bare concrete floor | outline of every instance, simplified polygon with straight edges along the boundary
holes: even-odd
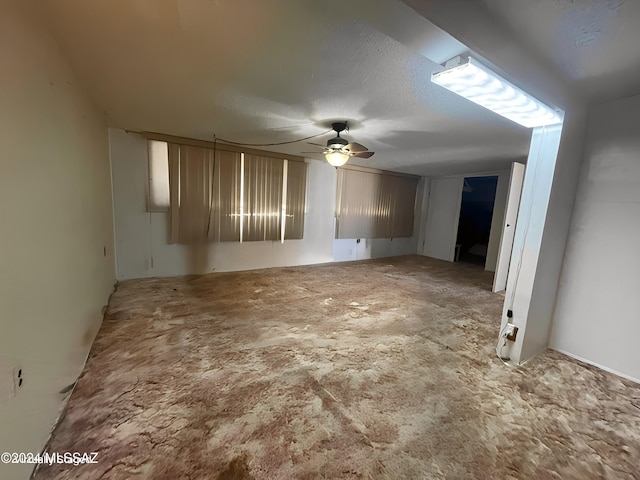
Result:
[[[550,351],[520,368],[505,366],[494,353],[503,298],[490,292],[491,275],[480,269],[412,256],[351,263],[123,282],[114,295],[85,370],[69,402],[67,410],[48,447],[48,452],[99,452],[97,465],[45,465],[35,479],[359,479],[640,479],[640,386]]]

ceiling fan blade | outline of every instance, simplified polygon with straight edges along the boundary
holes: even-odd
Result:
[[[354,153],[368,151],[368,148],[358,143],[353,142],[348,144],[345,148]]]
[[[299,152],[302,154],[321,154],[324,152],[320,151],[314,151],[312,152],[309,151],[305,152]]]
[[[374,155],[375,152],[369,151],[363,151],[361,152],[353,152],[352,151],[351,156],[359,158],[369,158]]]
[[[326,146],[327,145],[323,145],[311,142],[306,142],[307,144],[320,147],[321,148],[325,148]]]

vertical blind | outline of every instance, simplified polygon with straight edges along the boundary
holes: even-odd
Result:
[[[222,242],[239,241],[240,237],[241,214],[240,210],[241,202],[241,154],[237,152],[216,151],[216,163],[214,172],[214,205],[212,209],[211,227],[207,239],[211,241]]]
[[[276,240],[280,238],[281,232],[281,211],[283,191],[283,174],[284,160],[244,154],[244,208],[242,236],[242,241]]]
[[[306,197],[307,165],[301,162],[287,161],[287,172],[285,212],[285,238],[299,239],[303,238],[304,219],[305,213]]]
[[[336,238],[344,239],[349,238],[388,238],[409,237],[413,235],[414,208],[418,177],[363,169],[354,169],[340,168],[338,172],[337,209],[337,225]]]
[[[299,239],[303,238],[306,182],[306,163],[271,157],[185,145],[167,143],[169,178],[170,243],[186,243]]]
[[[213,204],[214,159],[212,150],[189,146],[169,145],[170,185],[170,197],[171,241],[177,243],[196,243],[208,238],[210,221]]]

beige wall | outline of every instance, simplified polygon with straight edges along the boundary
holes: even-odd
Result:
[[[38,452],[44,446],[64,397],[59,392],[73,382],[80,372],[102,318],[101,307],[106,304],[115,279],[113,252],[113,227],[107,131],[101,114],[87,99],[54,41],[19,3],[2,0],[0,5],[0,143],[2,150],[0,157],[0,452]],[[0,465],[0,478],[28,478],[32,465]],[[22,368],[24,383],[12,398],[12,369]]]

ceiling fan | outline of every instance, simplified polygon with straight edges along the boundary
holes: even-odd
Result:
[[[346,122],[335,122],[331,124],[332,128],[336,133],[336,137],[329,139],[325,146],[308,142],[312,145],[324,148],[322,152],[326,159],[332,166],[337,167],[344,165],[350,157],[366,158],[370,158],[375,152],[370,151],[363,145],[353,142],[349,143],[346,139],[340,136],[340,133],[348,129],[348,123]],[[319,153],[317,152],[301,152],[304,153]]]

